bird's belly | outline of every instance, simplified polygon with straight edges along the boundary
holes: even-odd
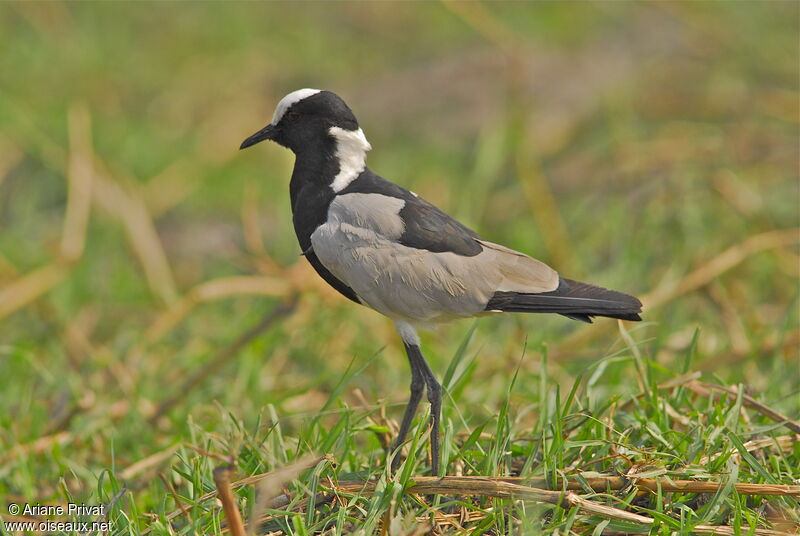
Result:
[[[421,323],[437,322],[482,313],[497,283],[470,264],[475,259],[447,252],[437,253],[405,246],[381,236],[372,230],[340,222],[329,222],[318,227],[311,236],[312,247],[317,257],[330,272],[353,289],[363,303],[391,318]]]

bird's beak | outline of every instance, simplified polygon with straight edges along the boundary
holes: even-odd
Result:
[[[249,147],[258,143],[264,140],[272,140],[276,134],[276,129],[274,125],[269,124],[257,132],[245,139],[240,146],[240,150]]]

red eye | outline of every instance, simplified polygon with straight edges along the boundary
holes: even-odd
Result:
[[[290,120],[293,121],[299,120],[301,116],[301,114],[297,112],[289,112],[287,115]]]

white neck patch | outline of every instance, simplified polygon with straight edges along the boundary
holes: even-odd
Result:
[[[332,191],[339,192],[345,188],[365,170],[366,151],[371,150],[371,146],[361,129],[353,131],[346,130],[339,127],[331,127],[328,132],[336,140],[337,146],[335,155],[339,164],[339,171],[331,184]]]
[[[283,97],[276,107],[271,124],[275,125],[279,122],[290,107],[297,102],[321,92],[321,90],[316,89],[304,88],[290,93]]]

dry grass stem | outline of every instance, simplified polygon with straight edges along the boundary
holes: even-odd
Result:
[[[138,475],[143,472],[158,466],[170,458],[178,449],[180,445],[176,444],[146,457],[127,467],[116,476],[122,480],[128,480]]]
[[[262,512],[274,503],[274,499],[281,495],[284,486],[290,481],[296,478],[304,471],[315,466],[323,461],[332,462],[333,456],[329,454],[323,457],[313,456],[306,456],[297,462],[273,471],[259,481],[257,485],[257,497],[252,509],[248,529],[248,534],[255,535],[259,524],[259,520]]]
[[[751,452],[763,448],[771,447],[777,445],[778,448],[784,451],[790,450],[794,444],[800,442],[800,435],[786,435],[773,438],[763,438],[747,441],[744,445],[746,451]],[[697,461],[698,465],[704,465],[724,455],[739,456],[739,451],[734,448],[727,452],[718,452],[710,456],[703,456]]]
[[[150,214],[143,200],[135,193],[127,190],[110,178],[110,174],[101,166],[99,162],[95,162],[95,171],[93,186],[93,200],[111,216],[121,222],[134,252],[142,267],[148,284],[155,295],[165,303],[170,304],[177,299],[178,294],[167,256]]]
[[[168,309],[158,315],[146,332],[147,342],[153,343],[159,340],[173,329],[199,304],[234,296],[249,295],[277,297],[286,297],[290,291],[290,285],[283,279],[264,276],[233,276],[207,281],[199,284],[193,288],[181,299],[172,304]]]
[[[66,445],[73,441],[74,435],[68,431],[63,431],[50,435],[41,437],[29,443],[21,444],[16,445],[7,452],[4,456],[4,461],[9,461],[21,456],[28,456],[36,454],[40,454],[46,451],[56,444],[61,445]]]
[[[695,493],[717,493],[724,484],[719,482],[707,481],[681,480],[662,478],[658,479],[646,478],[639,479],[608,475],[606,476],[584,476],[580,479],[573,477],[568,478],[566,482],[559,480],[553,488],[549,490],[547,479],[540,477],[533,478],[521,477],[493,477],[471,476],[458,477],[448,476],[439,478],[433,477],[415,477],[414,481],[416,485],[451,485],[460,489],[468,487],[470,482],[482,483],[487,481],[508,483],[553,492],[563,489],[569,491],[582,491],[587,486],[595,492],[605,492],[611,490],[622,490],[632,486],[651,491]],[[767,495],[800,497],[800,485],[784,485],[737,483],[734,488],[740,493],[750,495]],[[366,482],[344,482],[339,484],[346,487],[363,486],[370,484]],[[426,488],[413,487],[414,493],[427,494]]]
[[[405,493],[424,495],[434,494],[470,496],[483,496],[538,501],[565,507],[576,507],[585,513],[611,519],[649,525],[655,523],[655,519],[616,508],[596,503],[569,491],[553,491],[524,486],[516,483],[525,479],[474,477],[416,477]],[[652,479],[640,479],[635,481],[635,485],[655,491],[661,486],[661,491],[691,491],[682,485],[711,484],[704,489],[692,489],[691,492],[706,493],[714,493],[719,490],[720,484],[688,481],[672,481],[672,489],[669,481],[656,481]],[[767,494],[800,496],[800,486],[748,485],[744,492],[752,491],[756,494]],[[370,493],[374,491],[374,482],[340,482],[333,491],[337,492],[354,493]],[[734,527],[724,526],[698,525],[692,529],[696,533],[730,535],[738,533]],[[762,536],[782,536],[790,533],[777,530],[741,527],[743,531]],[[617,482],[608,479],[616,479],[621,477],[599,478],[605,484],[610,483],[630,485],[624,478]],[[606,491],[610,486],[598,486],[598,491]],[[601,483],[595,479],[595,484]]]
[[[90,214],[92,185],[94,172],[91,132],[91,120],[89,112],[85,105],[79,104],[73,104],[69,111],[69,140],[70,144],[68,159],[68,194],[60,248],[61,257],[68,263],[77,261],[82,255],[85,247],[86,235]]]
[[[215,468],[213,472],[214,481],[217,488],[218,495],[223,507],[224,514],[227,521],[230,532],[235,536],[245,536],[245,531],[241,515],[232,491],[231,484],[231,475],[234,470],[234,465],[223,465]]]
[[[60,264],[50,264],[31,271],[0,290],[0,320],[33,302],[59,284],[68,273],[68,268]]]
[[[203,174],[203,168],[193,161],[178,161],[165,169],[149,180],[142,186],[141,195],[152,217],[157,218],[179,204],[197,189],[200,183],[196,180],[189,180],[189,176],[195,179]]]
[[[742,404],[747,407],[753,409],[775,421],[783,424],[794,432],[800,433],[800,423],[755,400],[749,395],[742,393]],[[726,387],[702,382],[695,380],[686,384],[686,387],[699,395],[707,397],[713,396],[712,391],[723,391],[727,395],[735,398],[739,394],[736,390]]]
[[[800,330],[794,330],[787,333],[777,341],[768,341],[756,349],[758,357],[766,357],[774,353],[780,353],[786,356],[787,359],[796,359],[796,355],[800,355]],[[754,356],[751,352],[736,352],[734,351],[712,357],[697,365],[698,371],[704,371],[727,368]],[[796,264],[800,265],[800,261]]]
[[[788,532],[780,530],[767,529],[763,528],[753,528],[745,526],[740,527],[724,526],[701,525],[697,525],[692,528],[693,533],[718,535],[725,536],[733,536],[741,534],[745,534],[759,536],[796,536],[797,532]]]
[[[264,247],[264,240],[261,226],[260,205],[263,203],[260,195],[260,188],[256,182],[250,181],[246,183],[240,212],[241,222],[246,247],[249,252],[256,256],[263,267],[266,268],[266,273],[273,274],[280,273],[281,269],[269,256]]]
[[[464,1],[444,0],[443,5],[454,14],[471,27],[479,34],[489,41],[496,44],[506,51],[516,48],[519,41],[507,25],[503,24],[484,4],[476,1]]]
[[[59,284],[68,273],[71,265],[80,258],[84,251],[90,211],[91,192],[93,176],[90,117],[87,109],[80,105],[73,105],[69,114],[69,127],[70,149],[68,161],[68,192],[58,262],[38,268],[26,274],[0,290],[0,320],[33,302]]]
[[[258,484],[261,480],[272,478],[280,469],[277,470],[250,476],[231,483],[230,488],[235,489],[245,486]],[[324,456],[306,459],[306,465],[299,470],[302,471],[311,468],[323,461],[333,461],[332,455],[328,454]],[[278,508],[286,505],[289,501],[288,496],[282,495],[275,497],[269,507],[274,508]],[[203,503],[217,496],[218,490],[206,493],[194,501],[197,505]],[[165,516],[166,521],[170,521],[181,515],[182,509],[176,509]],[[152,531],[148,529],[141,533],[145,535]],[[201,450],[190,446],[195,450]]]
[[[292,312],[296,303],[296,298],[288,302],[284,302],[276,306],[255,325],[226,347],[220,351],[201,369],[187,379],[174,394],[159,405],[148,419],[151,424],[155,422],[183,399],[185,398],[186,394],[200,384],[203,380],[229,362],[237,353],[241,349],[272,326],[274,322]]]
[[[551,263],[556,266],[570,266],[572,271],[576,273],[580,272],[580,263],[571,246],[573,242],[570,238],[569,233],[560,212],[556,199],[539,163],[530,152],[531,143],[526,143],[527,136],[521,133],[523,141],[519,143],[515,159],[516,171],[526,199],[530,207],[530,213],[535,220],[541,236],[545,243]]]
[[[800,229],[796,228],[775,230],[754,235],[724,251],[677,281],[663,285],[641,297],[645,313],[673,300],[678,297],[706,285],[753,255],[766,250],[790,246],[800,242]],[[609,323],[595,325],[590,329],[579,329],[564,341],[555,355],[566,355],[567,350],[587,344],[609,330],[613,324]]]
[[[800,229],[796,228],[775,230],[751,236],[742,242],[729,248],[687,275],[678,281],[664,286],[644,295],[642,299],[645,309],[658,307],[681,295],[691,292],[712,282],[722,274],[735,267],[749,257],[761,251],[794,245],[800,242]]]
[[[552,491],[525,486],[501,480],[483,477],[419,477],[414,479],[412,484],[407,488],[406,493],[413,493],[421,495],[445,495],[484,496],[538,501],[561,506],[577,507],[584,512],[609,518],[641,524],[651,524],[655,521],[651,518],[589,501],[571,492]],[[334,489],[339,492],[360,493],[370,493],[375,490],[372,482],[358,482],[356,483],[341,483]]]
[[[16,144],[4,136],[0,136],[0,186],[2,186],[4,180],[9,176],[9,172],[22,161],[25,155],[22,149]]]
[[[209,451],[192,444],[186,444],[185,446],[190,449],[196,452],[202,456],[211,458],[226,464],[230,460],[230,456],[228,456],[212,452]]]
[[[180,510],[184,517],[188,519],[191,524],[193,521],[191,514],[185,507],[181,498],[176,491],[166,475],[160,472],[159,476],[161,480],[178,506]]]

